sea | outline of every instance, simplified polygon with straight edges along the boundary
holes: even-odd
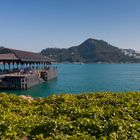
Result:
[[[55,79],[44,83],[33,87],[27,90],[21,90],[1,91],[10,94],[8,93],[13,93],[19,95],[29,95],[35,97],[47,97],[54,94],[62,94],[62,93],[66,94],[70,93],[73,94],[77,94],[95,92],[115,92],[136,91],[140,91],[140,64],[57,64],[58,72],[58,77]]]

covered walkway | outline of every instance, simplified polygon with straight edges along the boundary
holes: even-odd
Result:
[[[30,69],[35,70],[49,69],[53,67],[48,66],[53,62],[55,62],[55,61],[39,53],[30,52],[26,51],[12,49],[6,48],[2,48],[0,51],[0,64],[2,64],[2,66],[0,70],[0,74],[13,73],[22,72],[26,72],[32,70]]]
[[[16,50],[7,48],[3,48],[1,49],[0,50],[0,62],[2,66],[3,64],[3,69],[0,70],[0,89],[27,89],[46,81],[53,79],[57,77],[57,72],[56,67],[53,66],[52,68],[51,64],[55,61],[39,53],[28,52],[26,51]]]

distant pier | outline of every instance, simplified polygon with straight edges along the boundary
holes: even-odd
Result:
[[[0,69],[0,89],[18,89],[22,90],[27,89],[39,84],[55,78],[57,77],[57,68],[58,67],[50,65],[55,61],[49,58],[38,53],[29,52],[25,51],[11,49],[7,48],[4,48],[0,50],[0,61],[2,65],[3,63],[3,69]]]

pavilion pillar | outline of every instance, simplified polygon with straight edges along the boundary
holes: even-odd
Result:
[[[13,64],[13,71],[14,69],[14,63],[15,65],[14,60],[12,64]]]
[[[3,62],[4,70],[5,72],[5,62]]]
[[[47,69],[47,62],[45,62],[45,69]]]
[[[43,62],[41,62],[41,70],[43,70]]]
[[[44,61],[44,70],[46,67],[46,65]]]
[[[42,70],[42,62],[40,62],[40,70]]]
[[[9,72],[10,75],[10,62],[8,62]]]
[[[25,67],[25,63],[23,61],[23,70]]]
[[[38,62],[36,62],[36,72],[38,72]]]
[[[43,70],[43,62],[41,62],[41,70]]]
[[[34,62],[32,62],[32,66],[33,70],[35,67],[34,66]]]
[[[45,69],[44,68],[44,65],[42,61],[41,63],[41,70]]]
[[[27,69],[28,62],[25,63],[26,66],[25,66]]]
[[[36,62],[33,63],[34,69],[35,73],[36,71]]]
[[[19,62],[15,63],[17,64],[17,69],[19,69]]]
[[[30,62],[30,68],[32,68],[32,64],[34,63]]]
[[[38,71],[39,73],[40,71],[40,62],[37,63]]]
[[[45,69],[45,62],[43,63],[44,67],[44,71]]]
[[[8,64],[9,68],[10,71],[10,61]]]
[[[40,62],[40,70],[42,70],[42,62]]]
[[[34,62],[34,67],[35,73],[37,69],[36,66],[36,62]]]
[[[25,62],[25,68],[27,68],[27,62]]]
[[[38,62],[38,70],[40,70],[40,62]]]
[[[38,62],[38,70],[40,67],[40,62]]]
[[[23,64],[25,63],[21,62],[21,69],[23,69]]]
[[[36,61],[36,70],[38,70],[38,63]]]
[[[33,64],[35,71],[36,69],[36,62],[34,62]]]
[[[46,62],[44,62],[44,68],[46,68]]]

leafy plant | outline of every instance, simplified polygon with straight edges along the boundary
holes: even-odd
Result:
[[[96,139],[103,140],[113,140],[118,139],[123,140],[127,139],[132,140],[138,140],[140,137],[140,92],[117,93],[105,92],[100,93],[89,93],[77,95],[72,94],[68,94],[54,95],[47,98],[42,98],[39,100],[33,100],[29,101],[15,95],[11,94],[10,95],[2,93],[0,95],[0,139],[5,140],[12,140],[10,139],[19,140],[31,140],[29,139],[38,140],[53,140],[51,139],[59,140],[63,139],[74,140],[92,140]]]

